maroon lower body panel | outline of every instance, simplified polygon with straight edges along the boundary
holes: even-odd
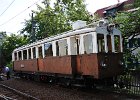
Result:
[[[42,59],[42,58],[26,60],[18,61],[14,61],[14,70],[16,71],[35,72],[46,73],[71,75],[72,75],[90,76],[96,79],[100,79],[112,77],[116,76],[122,73],[123,69],[122,65],[119,63],[122,61],[123,55],[122,53],[95,53],[93,54],[86,54],[74,56],[75,55],[65,56],[61,56],[52,57],[54,56],[47,57]],[[102,66],[103,64],[107,66]]]
[[[97,54],[83,54],[85,55],[81,55],[77,56],[77,73],[81,75],[85,75],[92,76],[97,78],[98,76],[98,65]]]
[[[28,60],[24,60],[14,61],[14,68],[13,66],[14,71],[26,71],[29,72],[27,71],[33,72],[37,72],[38,70],[38,68],[37,59],[32,59]]]
[[[122,53],[96,53],[92,54],[86,54],[77,56],[77,73],[81,75],[87,76],[91,76],[95,78],[95,79],[99,79],[113,77],[118,75],[122,73],[123,69],[122,65],[120,65],[120,60],[121,62],[123,57]],[[105,65],[106,63],[106,66],[102,66],[102,61]]]
[[[40,66],[39,67],[39,71],[45,72],[48,73],[52,73],[67,74],[74,74],[75,73],[76,65],[76,61],[75,63],[76,59],[76,56],[65,56],[61,57],[57,56],[58,57],[47,57],[43,59],[43,62],[40,62],[44,65],[39,64]]]
[[[104,53],[100,53],[99,55],[98,53],[98,59],[99,73],[99,78],[106,78],[116,76],[122,74],[124,69],[123,67],[124,66],[120,64],[123,60],[123,54],[121,53],[106,53],[108,54]],[[104,61],[105,61],[106,65],[106,67],[101,66],[101,62]]]

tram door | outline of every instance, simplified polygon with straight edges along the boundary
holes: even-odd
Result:
[[[107,35],[107,44],[108,52],[105,58],[105,62],[106,60],[105,64],[106,62],[108,66],[110,69],[114,66],[111,66],[114,64],[111,64],[115,62],[111,60],[115,58],[111,55],[113,54],[112,51],[112,44],[111,35]]]
[[[79,55],[79,47],[80,39],[77,37],[71,37],[71,55]]]
[[[73,63],[76,63],[76,69],[77,73],[79,73],[80,75],[81,71],[81,64],[80,66],[81,62],[81,55],[80,57],[79,52],[80,40],[78,36],[74,36],[76,37],[72,37],[70,38],[71,42],[71,55],[77,55],[75,56],[76,58],[76,62]]]
[[[105,50],[104,35],[102,34],[98,34],[97,37],[98,50],[98,52],[104,52]]]

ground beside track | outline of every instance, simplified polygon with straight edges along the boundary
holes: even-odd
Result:
[[[41,100],[140,100],[140,98],[132,96],[120,94],[115,93],[111,92],[103,91],[96,89],[92,89],[78,88],[74,87],[70,88],[63,87],[58,85],[52,85],[52,84],[36,82],[28,80],[18,79],[13,79],[7,80],[4,78],[3,77],[4,81],[0,81],[0,84],[4,84],[9,86],[10,87],[17,89],[23,92],[25,92],[40,99]]]

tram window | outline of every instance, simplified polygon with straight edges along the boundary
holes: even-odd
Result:
[[[33,58],[36,58],[36,48],[34,48],[36,47],[32,48],[33,52]]]
[[[119,35],[115,35],[114,37],[115,45],[115,52],[120,52],[120,39]]]
[[[15,62],[17,59],[17,53],[14,53]]]
[[[59,56],[63,56],[68,54],[68,53],[67,40],[66,39],[58,41],[59,49]]]
[[[23,50],[23,59],[27,59],[27,50]]]
[[[107,35],[107,41],[108,51],[111,52],[112,52],[112,47],[111,36],[109,35]]]
[[[75,55],[79,54],[79,38],[75,37],[71,37],[70,40],[70,42],[71,46],[70,44],[71,48],[71,55]]]
[[[44,45],[45,53],[45,57],[49,56],[53,56],[52,45],[51,43],[45,43]]]
[[[59,48],[58,41],[56,41],[56,56],[59,56]]]
[[[18,52],[19,60],[23,59],[22,58],[21,53],[21,51]]]
[[[97,40],[98,48],[98,52],[105,52],[105,46],[104,39],[104,35],[102,34],[97,34]]]
[[[43,58],[42,51],[42,46],[41,45],[38,49],[40,50],[38,50],[39,58]]]
[[[31,58],[31,49],[28,49],[29,56],[28,54],[30,60]]]
[[[84,40],[84,47],[85,51],[84,49],[85,53],[85,54],[89,54],[93,52],[93,46],[92,39],[92,35],[90,34],[88,35],[83,36]]]
[[[76,39],[77,50],[77,54],[79,54],[79,48],[80,40],[78,39]]]

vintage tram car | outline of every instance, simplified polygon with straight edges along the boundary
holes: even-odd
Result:
[[[24,46],[15,49],[12,54],[13,65],[13,69],[16,74],[22,77],[26,77],[31,78],[42,80],[46,80],[50,82],[58,80],[66,80],[64,79],[73,80],[88,80],[86,79],[94,80],[98,80],[115,77],[116,76],[122,73],[123,69],[123,65],[122,61],[123,59],[122,36],[120,31],[113,26],[115,25],[110,25],[104,21],[98,21],[98,22],[87,25],[83,27],[84,23],[80,22],[80,26],[78,23],[76,26],[76,29],[71,30],[58,35],[52,36]],[[78,28],[77,27],[78,24],[79,25]],[[82,27],[80,27],[81,24]]]

